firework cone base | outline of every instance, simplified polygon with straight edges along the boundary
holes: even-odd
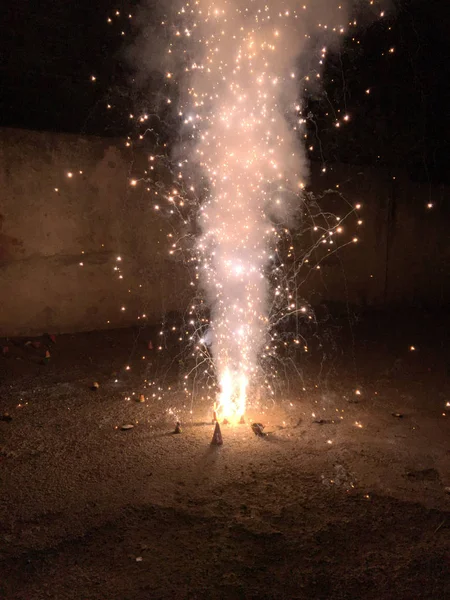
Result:
[[[223,445],[223,440],[220,428],[220,426],[218,422],[216,422],[214,431],[213,436],[211,441],[211,445]]]

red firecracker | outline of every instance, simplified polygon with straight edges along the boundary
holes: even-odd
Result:
[[[214,431],[211,443],[211,445],[223,445],[223,441],[219,423],[217,422],[216,422]]]

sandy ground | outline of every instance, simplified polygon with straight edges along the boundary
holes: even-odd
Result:
[[[249,411],[248,418],[266,424],[267,437],[257,437],[248,425],[222,426],[224,446],[210,446],[213,430],[209,406],[179,392],[163,364],[174,364],[172,358],[148,349],[149,338],[157,344],[156,332],[149,329],[57,336],[56,343],[42,336],[36,349],[24,340],[3,340],[8,349],[0,358],[0,522],[0,598],[6,600],[67,600],[219,599],[442,599],[450,597],[450,489],[450,423],[447,322],[416,315],[402,318],[371,315],[352,327],[328,327],[323,339],[333,335],[333,351],[317,346],[299,363],[304,380],[293,379],[275,403],[263,403]],[[179,436],[172,433],[177,417],[184,429]],[[47,365],[43,363],[46,347],[52,353]],[[94,380],[101,384],[97,392],[89,389]],[[135,401],[142,392],[147,400],[142,403]],[[121,430],[123,424],[134,424],[134,429]],[[144,380],[157,383],[144,389]]]

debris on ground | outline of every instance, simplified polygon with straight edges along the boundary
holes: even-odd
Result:
[[[360,399],[355,395],[355,396],[350,397],[346,395],[342,395],[343,399],[350,404],[356,404],[360,403]]]
[[[262,437],[263,437],[266,435],[263,430],[264,430],[265,426],[263,424],[259,423],[253,423],[251,426],[252,429],[255,435]]]
[[[121,430],[129,430],[134,428],[134,425],[132,424],[125,424],[121,426]]]
[[[340,464],[335,464],[333,468],[335,470],[331,476],[321,475],[322,484],[328,487],[334,486],[343,488],[349,491],[355,488],[355,476],[344,466]]]
[[[91,390],[93,391],[97,391],[99,389],[100,385],[97,381],[96,382],[95,380],[91,386]]]
[[[13,421],[12,420],[12,416],[8,413],[4,413],[4,414],[0,416],[0,421],[9,422]]]
[[[145,398],[144,394],[140,394],[138,398],[137,397],[137,402],[143,403],[145,402]]]
[[[392,417],[393,416],[397,418],[402,418],[405,416],[401,413],[396,412],[392,413]]]

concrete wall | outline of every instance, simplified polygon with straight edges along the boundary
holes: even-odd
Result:
[[[144,312],[151,323],[157,321],[163,313],[173,310],[184,311],[192,294],[187,271],[168,255],[168,235],[173,224],[165,221],[154,209],[145,185],[129,186],[133,173],[141,174],[146,162],[146,156],[133,156],[121,140],[108,140],[50,133],[0,129],[0,335],[29,335],[47,332],[55,333],[123,326],[135,323]],[[404,175],[350,166],[331,166],[325,175],[313,165],[311,188],[317,195],[328,189],[340,191],[342,198],[328,194],[323,204],[339,212],[343,201],[363,204],[361,215],[365,222],[356,235],[362,239],[360,245],[348,247],[324,260],[319,271],[303,270],[299,278],[299,293],[313,303],[348,303],[361,306],[424,305],[436,306],[446,304],[450,296],[447,189],[412,184]],[[349,222],[345,235],[354,236],[355,230]],[[426,210],[426,204],[431,201],[435,204],[434,210]]]
[[[150,322],[158,320],[164,311],[180,309],[186,305],[186,273],[169,259],[166,247],[166,225],[154,212],[138,191],[130,192],[129,179],[132,167],[122,141],[87,138],[69,135],[4,129],[0,131],[0,335],[28,335],[49,332],[55,333],[123,326],[136,322],[138,316],[145,312]],[[113,270],[118,265],[122,271]]]
[[[324,302],[348,303],[353,305],[392,308],[403,306],[441,307],[450,303],[450,238],[448,232],[450,220],[450,189],[447,187],[413,183],[404,171],[389,172],[380,168],[365,168],[342,164],[329,166],[326,175],[321,174],[320,168],[313,166],[311,184],[313,191],[319,195],[325,190],[334,190],[343,196],[325,199],[321,206],[329,204],[339,214],[344,201],[353,206],[361,202],[362,207],[360,215],[364,225],[355,228],[353,217],[344,227],[346,239],[350,239],[354,233],[360,240],[359,244],[349,246],[322,262],[320,271],[312,273],[304,287],[306,295],[315,303]],[[430,203],[434,206],[430,209],[426,206]]]

